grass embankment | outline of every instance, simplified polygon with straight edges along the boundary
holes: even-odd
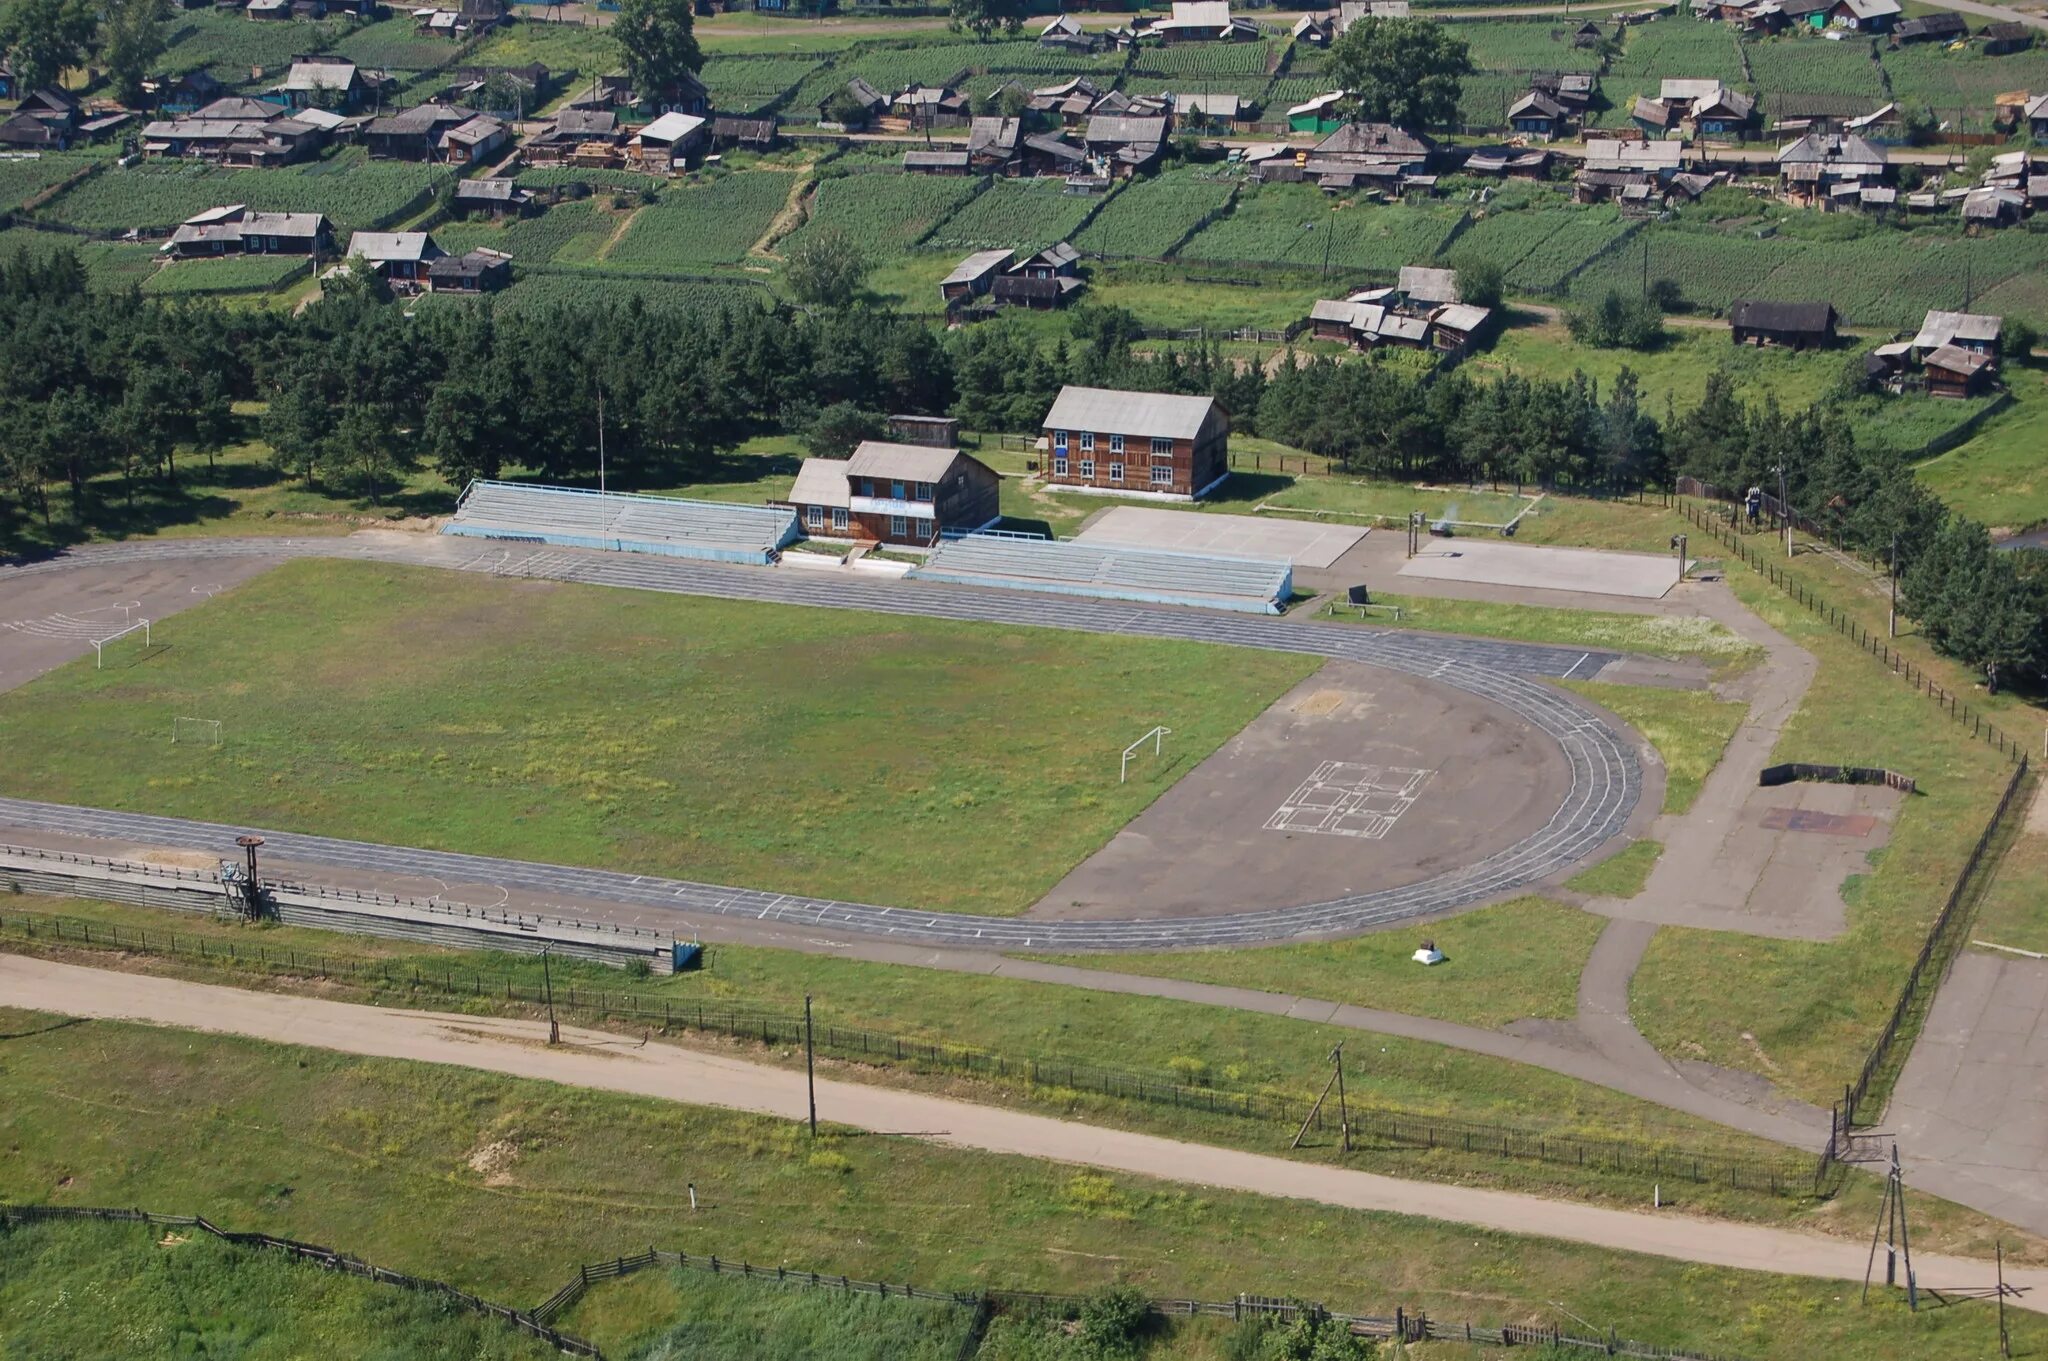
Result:
[[[557,1328],[595,1342],[605,1355],[631,1361],[826,1361],[956,1361],[974,1319],[971,1305],[804,1288],[677,1268],[655,1268],[599,1283],[553,1322]]]
[[[1345,1211],[894,1140],[827,1134],[815,1145],[792,1123],[462,1071],[120,1024],[0,1010],[13,1100],[0,1107],[0,1196],[199,1210],[235,1225],[340,1245],[397,1269],[435,1275],[493,1298],[539,1301],[573,1265],[650,1245],[945,1288],[991,1283],[1072,1291],[1125,1280],[1153,1293],[1228,1298],[1240,1291],[1303,1296],[1365,1313],[1400,1305],[1446,1318],[1549,1320],[1563,1307],[1663,1344],[1756,1357],[1888,1361],[1985,1354],[1995,1346],[1993,1311],[1980,1301],[1912,1314],[1890,1300],[1864,1309],[1841,1284],[1713,1269],[1397,1216]],[[2015,1313],[2015,1341],[2029,1350],[2048,1346],[2048,1322]],[[691,1213],[685,1183],[695,1183],[701,1209]]]
[[[1634,897],[1642,892],[1663,848],[1660,842],[1649,840],[1639,840],[1631,843],[1627,848],[1567,880],[1566,889],[1596,897],[1625,899]]]
[[[1356,1058],[1346,1077],[1354,1104],[1775,1160],[1783,1149],[1591,1084],[1511,1062],[1417,1041],[1349,1032],[1280,1015],[979,974],[934,970],[743,946],[715,946],[705,971],[638,981],[598,966],[556,961],[553,987],[566,1004],[569,988],[624,990],[677,1005],[797,1015],[812,995],[817,1025],[870,1030],[1024,1059],[1058,1059],[1232,1092],[1250,1089],[1307,1101],[1327,1078],[1329,1047],[1349,1033]],[[8,927],[0,948],[194,979],[408,1006],[526,1014],[531,1008],[501,1004],[507,980],[535,996],[541,983],[541,963],[529,957],[452,952],[300,928],[217,922],[114,904],[23,897],[8,915],[46,908],[71,919],[179,937],[180,956],[124,954],[104,941],[82,948],[75,927],[64,945]],[[1153,958],[1162,974],[1184,963],[1220,982],[1281,987],[1306,977],[1335,1000],[1442,1007],[1493,1023],[1522,1016],[1569,1017],[1577,973],[1600,923],[1571,909],[1530,899],[1526,911],[1472,914],[1429,927],[1451,959],[1429,971],[1408,961],[1412,932],[1328,945]],[[1009,1102],[1081,1118],[1278,1152],[1292,1128],[1044,1086],[961,1081],[944,1071],[931,1079],[975,1100]],[[1576,1186],[1589,1195],[1631,1201],[1641,1189],[1634,1178],[1441,1150],[1395,1150],[1373,1152],[1376,1168],[1531,1188]],[[1717,1209],[1774,1219],[1799,1210],[1794,1201],[1714,1192]],[[228,945],[306,960],[297,978],[220,958]],[[852,1077],[921,1082],[913,1065],[844,1070]],[[348,962],[387,963],[393,984],[347,978]],[[426,979],[452,978],[473,995],[411,989],[414,968]],[[1548,934],[1561,943],[1539,950],[1516,943]],[[793,1057],[749,1046],[745,1052],[771,1062]],[[202,938],[212,956],[192,958]],[[682,1032],[685,1043],[719,1043]]]
[[[1615,713],[1652,743],[1665,767],[1664,813],[1687,812],[1748,712],[1746,703],[1716,699],[1710,693],[1581,681],[1564,681],[1559,684]]]
[[[0,782],[13,794],[451,850],[678,875],[696,880],[975,912],[1019,912],[1317,664],[1309,658],[1173,643],[668,596],[359,563],[294,562],[160,625],[148,658],[104,671],[76,662],[0,698],[0,728],[12,753]],[[1163,695],[1172,695],[1177,757],[1119,786],[1114,753],[1159,719]],[[169,743],[173,715],[219,719],[225,740],[219,749]],[[262,638],[269,663],[253,674],[227,638]]]
[[[239,1361],[280,1361],[308,1357],[361,1361],[541,1361],[557,1354],[553,1348],[498,1321],[459,1308],[441,1298],[330,1271],[274,1252],[234,1247],[198,1230],[164,1230],[146,1225],[71,1220],[0,1230],[0,1354],[24,1358],[234,1357]],[[328,1245],[361,1256],[366,1248],[343,1242]],[[414,1262],[421,1274],[436,1275],[433,1262]],[[28,1043],[14,1038],[10,1051]],[[534,1301],[507,1301],[523,1308]]]
[[[1888,846],[1873,855],[1873,871],[1845,884],[1849,930],[1833,942],[1797,942],[1673,928],[1658,931],[1633,982],[1632,1011],[1645,1035],[1663,1052],[1759,1073],[1801,1097],[1824,1104],[1839,1098],[1891,1011],[1914,955],[2003,790],[2010,768],[1994,749],[1968,738],[1925,697],[1890,676],[1862,650],[1748,570],[1735,567],[1728,578],[1744,603],[1821,662],[1814,683],[1775,746],[1775,760],[1884,766],[1915,778],[1919,792],[1901,804]]]
[[[1719,623],[1705,617],[1596,611],[1373,592],[1374,604],[1398,608],[1400,616],[1374,609],[1361,619],[1356,608],[1337,602],[1326,607],[1324,617],[1345,622],[1520,641],[1642,653],[1672,659],[1700,658],[1728,671],[1759,657],[1761,651]]]

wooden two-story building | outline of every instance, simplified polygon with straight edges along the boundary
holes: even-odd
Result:
[[[1212,397],[1064,386],[1044,420],[1042,443],[1046,481],[1051,487],[1155,499],[1188,500],[1205,495],[1228,476],[1229,414]]]
[[[788,500],[807,535],[923,548],[937,545],[942,535],[986,529],[999,518],[999,476],[993,469],[955,448],[871,441],[863,441],[846,460],[811,458],[804,460]]]

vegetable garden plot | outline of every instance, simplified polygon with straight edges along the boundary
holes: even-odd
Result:
[[[1596,126],[1626,126],[1635,96],[1656,94],[1664,78],[1717,79],[1736,89],[1746,84],[1741,54],[1727,25],[1680,18],[1670,18],[1627,28],[1622,51],[1614,60],[1600,83],[1611,106],[1598,112],[1593,120]]]
[[[1284,116],[1287,109],[1331,92],[1335,88],[1326,76],[1291,71],[1272,79],[1263,94],[1261,103],[1276,119]]]
[[[802,83],[821,66],[819,62],[809,58],[729,57],[713,56],[706,61],[700,75],[711,95],[714,107],[723,113],[746,114],[757,112]]]
[[[516,184],[530,188],[563,188],[580,184],[596,190],[619,189],[634,191],[649,189],[659,190],[669,185],[667,178],[638,172],[563,166],[530,168],[520,171],[514,178]]]
[[[1594,49],[1575,47],[1571,38],[1577,22],[1545,19],[1531,22],[1496,20],[1448,24],[1448,33],[1469,43],[1474,67],[1481,71],[1562,71],[1591,72],[1599,70],[1600,56]]]
[[[1222,209],[1237,181],[1200,177],[1192,169],[1183,167],[1127,184],[1075,238],[1074,245],[1083,252],[1119,256],[1162,258],[1207,214]]]
[[[1882,55],[1893,98],[1903,107],[1927,106],[1940,118],[1968,131],[1990,130],[1995,94],[2026,89],[2036,94],[2048,93],[2048,48],[2038,45],[2023,52],[1991,56],[1976,48],[1953,53],[1934,43],[1913,44]]]
[[[160,296],[269,291],[289,279],[309,277],[310,263],[306,257],[256,255],[247,255],[174,263],[158,269],[143,283],[142,290],[147,295]]]
[[[1749,44],[1746,53],[1765,108],[1772,108],[1775,98],[1788,94],[1843,95],[1871,98],[1873,107],[1885,101],[1882,69],[1873,57],[1873,44],[1868,38],[1836,42],[1810,36],[1788,35]]]
[[[1331,206],[1319,189],[1310,185],[1272,184],[1242,190],[1231,215],[1208,226],[1179,252],[1186,259],[1320,264],[1327,258],[1332,268],[1365,269],[1388,274],[1405,265],[1427,263],[1434,258],[1463,215],[1458,209],[1441,206],[1377,206],[1354,202]]]
[[[1669,281],[1677,285],[1684,301],[1696,307],[1721,311],[1738,298],[1763,296],[1762,285],[1780,265],[1793,258],[1806,259],[1810,252],[1806,243],[1705,230],[1652,228],[1638,233],[1625,248],[1603,256],[1571,280],[1570,297],[1582,301],[1596,300],[1612,289],[1626,296],[1639,296],[1645,282]],[[1643,261],[1646,242],[1649,255],[1647,272]],[[1823,297],[1809,289],[1804,296]]]
[[[2019,229],[1966,239],[1925,231],[1904,232],[1887,230],[1847,242],[1816,244],[1799,267],[1782,266],[1762,284],[1760,296],[1776,298],[1821,298],[1832,302],[1850,322],[1904,328],[1917,326],[1928,309],[1963,309],[1969,288],[1971,305],[2003,281],[2041,277],[2048,268],[2048,239]]]
[[[496,297],[496,306],[502,310],[574,307],[585,310],[593,304],[623,307],[636,299],[649,310],[680,311],[704,314],[745,309],[760,310],[770,305],[767,290],[736,284],[683,283],[609,275],[588,271],[527,275]]]
[[[391,70],[436,70],[455,61],[460,45],[452,39],[425,37],[419,34],[408,11],[400,11],[407,16],[357,26],[333,46],[333,51],[367,67]]]
[[[1506,272],[1510,289],[1547,293],[1561,289],[1572,272],[1615,244],[1632,229],[1632,224],[1624,220],[1617,209],[1607,204],[1587,207],[1569,207],[1550,210],[1546,215],[1562,219],[1559,229],[1540,241]]]
[[[1453,252],[1461,259],[1483,259],[1498,264],[1504,272],[1510,271],[1530,253],[1566,225],[1569,209],[1492,211],[1480,218],[1459,237]]]
[[[156,267],[156,253],[151,246],[88,240],[66,233],[37,231],[26,226],[0,230],[0,258],[9,258],[21,251],[43,258],[65,250],[76,254],[84,267],[90,285],[98,290],[122,288],[145,281]]]
[[[128,168],[112,167],[57,197],[42,212],[52,220],[92,231],[171,227],[212,206],[240,203],[259,211],[320,212],[331,218],[339,232],[365,228],[388,220],[436,185],[452,178],[447,168],[396,162],[370,161],[354,154],[330,161],[283,169],[218,169],[195,163],[150,162]]]
[[[0,160],[0,213],[19,208],[26,201],[102,158],[86,155],[47,153],[34,160]]]
[[[987,190],[969,200],[932,231],[920,245],[920,249],[965,251],[1012,247],[1024,254],[1070,238],[1099,201],[1097,196],[1066,193],[1063,181],[1057,178],[996,180]]]
[[[1132,73],[1146,77],[1195,78],[1269,74],[1272,68],[1276,46],[1269,39],[1254,42],[1196,43],[1142,48],[1134,54]]]
[[[326,51],[349,31],[343,22],[253,22],[239,13],[178,12],[166,24],[167,49],[156,65],[170,74],[206,68],[225,84],[239,89],[281,82],[295,53]],[[252,78],[254,68],[260,68],[264,75]]]
[[[1529,88],[1527,74],[1487,71],[1462,78],[1457,118],[1466,127],[1478,129],[1504,129],[1508,126],[1507,111]]]
[[[567,253],[587,261],[611,234],[617,219],[601,209],[597,201],[568,201],[548,208],[541,214],[500,223],[479,219],[449,222],[432,230],[437,242],[451,253],[463,253],[480,246],[507,252],[519,263],[553,262]]]
[[[824,180],[818,185],[809,220],[776,248],[785,256],[790,248],[826,226],[837,228],[872,254],[887,254],[910,249],[977,191],[980,181],[965,178],[877,173]]]
[[[1168,93],[1179,95],[1210,94],[1234,94],[1244,105],[1257,106],[1265,100],[1272,81],[1262,74],[1250,74],[1234,77],[1173,78],[1134,73],[1125,77],[1122,87],[1129,94],[1150,96]],[[1279,115],[1284,116],[1285,106],[1280,106]]]
[[[619,70],[618,46],[610,30],[571,24],[552,24],[520,22],[495,30],[463,63],[468,66],[519,66],[537,62],[548,67],[554,77],[569,84],[586,83],[591,77]]]
[[[655,205],[639,209],[603,263],[607,269],[689,270],[742,261],[785,205],[796,177],[788,172],[744,171],[725,175],[706,184],[672,187],[663,191]]]

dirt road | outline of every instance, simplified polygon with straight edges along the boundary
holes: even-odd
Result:
[[[1357,1209],[1409,1214],[1726,1267],[1839,1279],[1861,1279],[1866,1250],[1850,1241],[1680,1216],[1626,1212],[1505,1192],[1408,1181],[1086,1125],[875,1086],[822,1080],[817,1087],[820,1116],[835,1123],[943,1144],[1151,1176],[1170,1167],[1173,1180]],[[546,1047],[544,1023],[386,1009],[86,968],[17,956],[0,956],[0,1003],[49,1013],[170,1025],[371,1056],[457,1065],[521,1077],[795,1119],[806,1111],[803,1074],[656,1043],[644,1045],[606,1033],[564,1028],[562,1047]],[[1990,1263],[1925,1255],[1917,1261],[1923,1284],[1938,1288],[1984,1288],[1992,1280]],[[2021,1306],[2048,1312],[2048,1270],[2009,1270],[2006,1279],[2026,1290]]]

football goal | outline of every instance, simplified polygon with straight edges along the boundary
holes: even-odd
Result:
[[[102,669],[106,646],[140,631],[142,637],[143,649],[145,653],[151,648],[150,621],[144,618],[103,637],[90,640],[95,653],[95,669]]]
[[[1153,749],[1153,755],[1157,758],[1163,753],[1163,737],[1170,734],[1171,730],[1162,726],[1153,728],[1123,750],[1121,757],[1119,783],[1127,783],[1129,765],[1135,755],[1142,755],[1142,749],[1149,743]]]
[[[172,740],[174,744],[185,744],[218,747],[222,744],[221,722],[217,720],[188,717],[175,717],[173,727]]]

